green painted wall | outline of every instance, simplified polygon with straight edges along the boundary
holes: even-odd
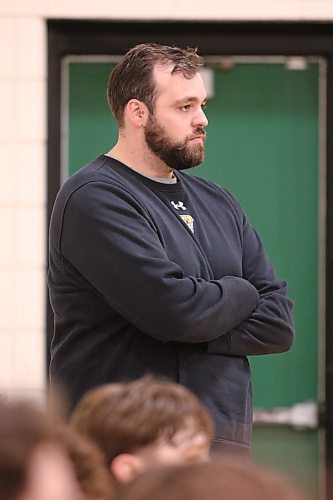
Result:
[[[267,250],[279,274],[289,282],[290,295],[295,303],[296,342],[292,350],[285,354],[252,358],[254,399],[256,407],[288,406],[299,401],[317,398],[317,361],[318,343],[317,320],[318,274],[317,269],[318,249],[318,64],[313,63],[304,71],[289,71],[281,64],[239,64],[229,70],[215,69],[215,96],[207,105],[207,115],[209,120],[206,159],[203,165],[195,169],[194,174],[209,178],[229,189],[241,202],[251,221],[263,239]],[[71,63],[69,67],[69,123],[68,172],[72,173],[90,160],[109,149],[117,137],[116,127],[106,101],[106,87],[111,65],[98,63]]]

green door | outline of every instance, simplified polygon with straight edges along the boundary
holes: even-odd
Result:
[[[241,202],[251,221],[263,239],[267,250],[279,274],[288,281],[290,294],[295,303],[296,342],[292,350],[285,354],[252,358],[254,403],[257,408],[269,408],[287,406],[309,400],[318,401],[318,347],[320,340],[318,317],[320,289],[323,285],[319,276],[321,248],[319,214],[321,181],[319,163],[320,61],[308,62],[302,70],[289,70],[284,61],[248,63],[242,61],[224,69],[214,64],[214,96],[208,101],[207,114],[209,120],[206,159],[203,165],[195,169],[194,174],[206,177],[228,188]],[[69,133],[63,161],[65,177],[98,155],[107,151],[117,138],[116,126],[106,101],[106,85],[112,63],[70,62],[68,66],[68,113],[64,117],[64,127]]]

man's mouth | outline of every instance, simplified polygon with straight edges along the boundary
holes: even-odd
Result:
[[[206,134],[204,130],[198,127],[192,134],[189,139],[191,141],[199,142],[203,143],[204,142],[206,138]]]
[[[193,136],[188,140],[195,142],[198,142],[203,143],[205,139],[205,135],[200,134],[199,136],[198,134]]]

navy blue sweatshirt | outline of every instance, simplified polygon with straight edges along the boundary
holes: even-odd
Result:
[[[73,406],[85,391],[97,385],[109,382],[135,379],[146,373],[161,375],[184,385],[195,393],[208,408],[214,418],[217,438],[246,445],[250,442],[252,419],[251,375],[247,356],[283,352],[291,347],[293,340],[292,304],[286,295],[286,283],[278,278],[266,255],[261,241],[236,200],[224,189],[205,179],[178,172],[176,184],[163,184],[142,176],[114,159],[102,155],[68,179],[59,191],[54,207],[50,227],[50,255],[48,281],[55,322],[55,330],[51,351],[50,379],[65,384]]]

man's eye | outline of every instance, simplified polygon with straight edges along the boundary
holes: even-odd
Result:
[[[189,104],[187,105],[185,105],[181,107],[181,110],[184,111],[189,111],[191,109],[191,105]]]

